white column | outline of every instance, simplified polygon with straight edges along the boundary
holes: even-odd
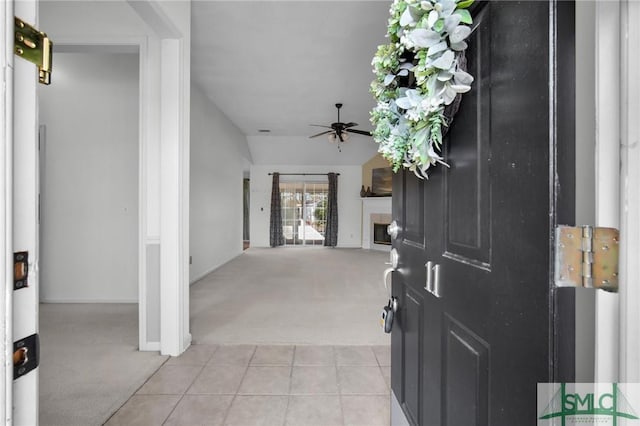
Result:
[[[161,129],[160,206],[161,215],[160,219],[161,267],[161,353],[177,356],[185,349],[184,319],[185,287],[182,259],[184,230],[182,222],[184,218],[181,204],[183,199],[182,180],[181,176],[183,169],[182,129],[181,110],[182,106],[181,89],[182,76],[181,39],[164,39],[161,43]]]

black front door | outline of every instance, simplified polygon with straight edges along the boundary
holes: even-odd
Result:
[[[573,202],[574,97],[573,88],[573,4],[566,2],[490,2],[479,5],[474,11],[476,28],[469,40],[468,67],[475,78],[473,90],[465,95],[459,112],[445,140],[444,157],[450,168],[436,166],[428,180],[419,180],[410,171],[394,175],[393,215],[401,230],[393,244],[399,255],[399,265],[393,279],[393,292],[400,305],[392,334],[392,391],[409,422],[418,425],[472,426],[476,425],[513,426],[536,424],[536,383],[571,378],[571,364],[558,371],[557,295],[550,282],[552,231],[557,221],[571,224],[574,213]]]

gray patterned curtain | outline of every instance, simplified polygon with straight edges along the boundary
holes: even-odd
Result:
[[[324,246],[337,247],[338,231],[338,216],[337,193],[337,173],[328,173],[328,195],[326,215],[326,222]]]
[[[273,173],[272,180],[271,208],[270,219],[270,246],[275,247],[284,245],[284,239],[282,223],[281,200],[279,185],[279,173]]]

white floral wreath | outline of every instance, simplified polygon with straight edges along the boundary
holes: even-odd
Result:
[[[443,136],[443,128],[450,124],[445,116],[445,107],[450,106],[459,94],[468,92],[474,79],[464,68],[464,52],[468,46],[465,40],[471,33],[472,17],[467,9],[474,0],[395,0],[391,6],[387,36],[390,40],[389,44],[379,46],[371,64],[377,77],[370,86],[378,105],[371,111],[371,121],[375,128],[373,138],[379,145],[378,151],[390,162],[395,173],[402,167],[406,167],[421,178],[426,178],[428,168],[438,163],[446,165],[440,154]]]

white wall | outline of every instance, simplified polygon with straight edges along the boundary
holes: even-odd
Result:
[[[248,136],[247,139],[254,164],[268,165],[272,164],[289,165],[316,165],[323,166],[327,164],[345,166],[363,164],[376,154],[379,145],[370,137],[355,134],[350,136],[348,141],[341,144],[340,151],[335,143],[330,143],[326,136],[311,138],[307,136]],[[324,129],[309,126],[309,132],[321,131]]]
[[[196,87],[192,86],[191,95],[191,150],[190,225],[190,253],[193,262],[190,268],[190,283],[195,281],[242,252],[243,208],[242,200],[243,192],[243,171],[250,158],[246,138],[232,122]]]
[[[340,173],[338,180],[338,213],[339,217],[338,234],[338,247],[361,247],[361,200],[359,194],[362,176],[362,169],[361,165],[353,166],[303,166],[281,165],[253,165],[251,169],[250,208],[250,231],[252,247],[269,247],[270,197],[271,197],[272,177],[267,174],[271,172],[290,173],[324,173],[333,172]],[[300,181],[307,180],[313,180],[314,176],[296,176]]]
[[[135,302],[138,297],[138,73],[139,61],[137,53],[99,54],[57,53],[55,57],[55,84],[39,88],[40,106],[40,124],[46,126],[46,141],[42,158],[41,275],[40,293],[42,302]]]

